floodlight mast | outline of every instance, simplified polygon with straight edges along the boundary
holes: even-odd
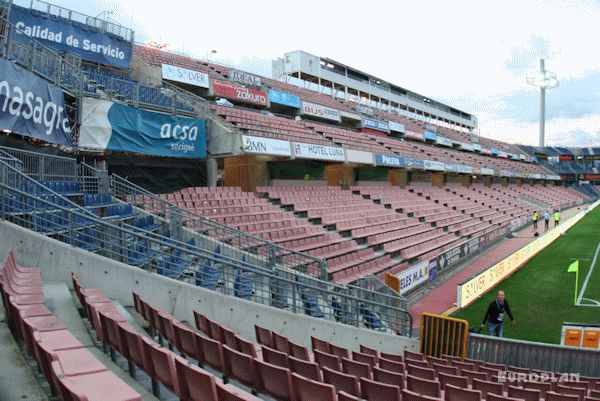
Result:
[[[540,71],[536,74],[527,77],[527,83],[540,88],[540,110],[539,133],[539,147],[545,147],[545,95],[546,89],[551,89],[558,86],[558,81],[555,74],[546,70],[545,67],[545,63],[544,59],[540,59]]]

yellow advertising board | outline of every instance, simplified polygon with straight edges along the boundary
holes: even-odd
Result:
[[[495,286],[521,267],[534,256],[549,245],[580,220],[590,211],[600,204],[600,200],[586,209],[581,211],[571,218],[524,247],[482,272],[462,283],[457,286],[457,308],[464,308]]]

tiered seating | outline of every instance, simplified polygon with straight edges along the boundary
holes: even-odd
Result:
[[[103,399],[106,390],[110,388],[110,399],[117,401],[141,401],[142,397],[108,369],[84,346],[48,308],[44,303],[40,270],[36,268],[25,268],[18,265],[11,249],[6,257],[0,271],[0,289],[9,320],[15,329],[17,339],[23,343],[29,356],[35,359],[40,370],[51,387],[53,394],[57,394],[62,401]],[[100,299],[91,294],[96,291],[90,291],[90,296],[95,300]]]
[[[265,395],[278,400],[320,401],[369,400],[425,401],[429,400],[470,401],[494,400],[509,401],[516,399],[533,400],[572,400],[567,396],[574,393],[580,401],[595,401],[600,393],[600,378],[584,377],[578,382],[563,383],[536,381],[511,381],[511,374],[531,373],[529,369],[449,356],[440,358],[428,357],[417,352],[405,351],[403,355],[386,353],[364,346],[356,351],[311,336],[311,350],[267,328],[255,326],[256,343],[239,336],[225,326],[196,311],[194,313],[197,332],[189,328],[167,313],[150,305],[134,293],[135,310],[147,321],[156,335],[166,341],[189,359],[196,360],[221,374],[223,379],[251,389],[255,394]],[[498,375],[507,373],[507,380],[500,383]],[[547,373],[549,378],[552,372],[532,371],[538,374]],[[180,358],[175,356],[175,367]]]
[[[382,272],[400,263],[389,257],[378,255],[368,248],[364,249],[353,240],[344,239],[339,233],[328,231],[322,226],[311,224],[307,219],[297,218],[294,214],[268,202],[252,193],[243,192],[240,188],[221,187],[217,188],[186,188],[172,194],[162,195],[168,200],[188,210],[196,212],[208,218],[253,234],[291,249],[328,260],[330,277],[337,283],[347,283],[355,280],[358,276]],[[368,202],[363,203],[369,210],[357,213],[356,217],[360,220],[373,215],[385,219],[391,213],[373,213],[373,205]],[[308,210],[302,210],[315,215],[330,208],[332,202],[325,202]],[[328,223],[335,223],[337,216],[330,214],[318,216]],[[361,202],[360,198],[355,200]]]
[[[515,188],[519,193],[523,195],[534,199],[543,204],[545,204],[553,210],[563,209],[577,205],[585,200],[582,194],[580,194],[575,191],[565,187],[559,186],[546,187],[540,186],[523,186]]]
[[[326,146],[334,146],[334,143],[317,134],[304,126],[300,123],[288,118],[274,116],[250,111],[238,108],[234,108],[222,106],[210,105],[213,112],[239,128],[249,135],[299,142],[318,144]]]

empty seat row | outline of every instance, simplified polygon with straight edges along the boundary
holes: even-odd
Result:
[[[141,401],[142,397],[108,369],[76,338],[72,335],[66,327],[45,305],[40,270],[35,268],[25,268],[18,265],[11,249],[6,257],[0,271],[0,288],[4,305],[8,312],[9,320],[15,328],[17,338],[24,344],[28,353],[37,363],[40,370],[50,385],[52,392],[64,401],[102,399],[107,388],[111,390],[111,400],[120,401]]]

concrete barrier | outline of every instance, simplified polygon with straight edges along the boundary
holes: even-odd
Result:
[[[0,257],[4,256],[9,249],[13,248],[19,264],[41,268],[43,280],[66,282],[71,287],[71,271],[76,272],[86,287],[101,288],[111,298],[126,306],[133,307],[132,292],[136,291],[153,305],[165,309],[182,321],[193,322],[193,311],[197,310],[220,322],[249,339],[254,340],[254,324],[264,326],[290,338],[297,343],[309,346],[312,335],[357,351],[360,344],[391,353],[399,353],[405,349],[418,350],[419,340],[340,324],[291,312],[225,295],[189,284],[174,280],[91,253],[7,222],[0,221]]]

